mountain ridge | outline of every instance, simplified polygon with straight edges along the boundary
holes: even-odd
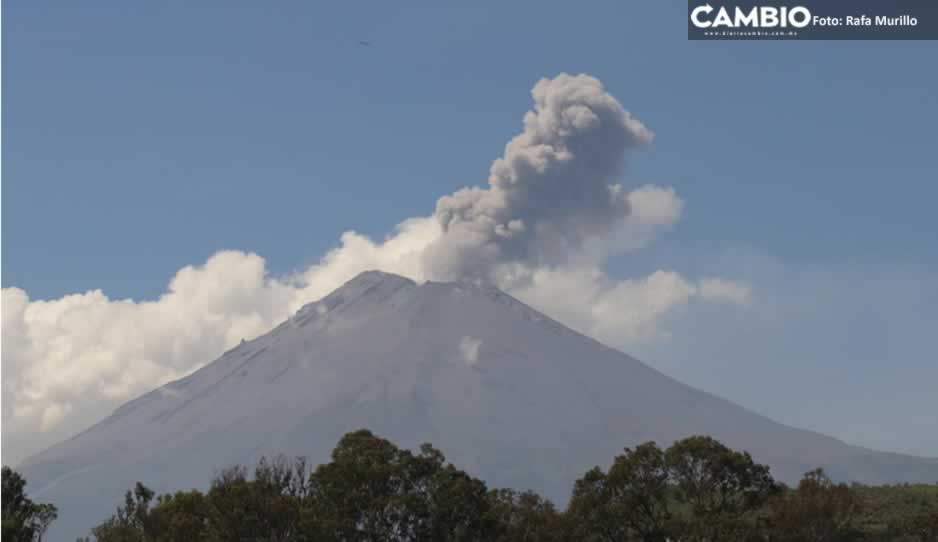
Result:
[[[780,424],[736,404],[687,385],[630,356],[568,328],[491,285],[468,282],[417,282],[389,273],[371,271],[360,274],[320,300],[308,304],[265,335],[243,342],[194,372],[125,403],[96,425],[26,460],[21,466],[35,497],[59,505],[63,516],[50,535],[67,528],[86,528],[105,517],[126,489],[138,478],[159,491],[205,486],[212,470],[234,463],[251,463],[262,454],[308,455],[314,463],[325,460],[341,433],[366,427],[409,448],[430,441],[454,462],[495,485],[534,489],[563,503],[573,480],[594,465],[606,465],[621,448],[652,439],[662,444],[694,434],[709,434],[771,466],[774,476],[790,483],[810,468],[825,467],[835,478],[873,483],[938,479],[938,460],[869,450],[817,433]],[[101,500],[87,498],[87,488],[97,488]]]

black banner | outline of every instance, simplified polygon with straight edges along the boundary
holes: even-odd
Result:
[[[727,1],[688,0],[688,39],[696,40],[938,40],[938,0],[794,0],[790,2],[746,0]]]

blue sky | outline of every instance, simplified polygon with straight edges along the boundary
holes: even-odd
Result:
[[[670,340],[635,345],[630,351],[675,376],[778,419],[870,446],[938,456],[938,423],[923,414],[938,409],[938,366],[933,343],[938,301],[938,246],[934,202],[938,197],[938,71],[930,69],[938,52],[935,42],[687,42],[684,4],[667,2],[596,2],[577,9],[565,2],[442,3],[341,3],[12,3],[5,5],[3,44],[2,283],[42,300],[99,288],[111,298],[156,299],[176,271],[226,248],[257,252],[274,276],[305,268],[320,259],[349,228],[380,239],[404,218],[430,214],[438,197],[467,185],[484,184],[490,163],[519,129],[535,81],[564,72],[590,74],[657,135],[649,148],[632,156],[625,184],[672,186],[688,206],[680,223],[646,250],[613,258],[607,271],[616,278],[672,267],[692,276],[713,272],[751,282],[756,300],[749,312],[693,305],[671,316]]]

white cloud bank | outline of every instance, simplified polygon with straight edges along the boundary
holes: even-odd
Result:
[[[13,463],[88,426],[122,402],[202,366],[239,341],[265,332],[307,303],[320,298],[361,271],[379,269],[421,280],[486,279],[573,327],[622,348],[636,341],[667,338],[661,319],[696,299],[748,305],[752,298],[749,286],[721,278],[688,279],[673,271],[659,270],[648,276],[621,280],[607,276],[602,267],[608,256],[641,248],[679,221],[685,203],[669,188],[647,185],[630,191],[617,183],[628,153],[652,140],[652,132],[627,112],[594,77],[564,75],[539,81],[533,89],[534,109],[525,115],[523,131],[507,144],[504,155],[493,162],[487,187],[468,187],[440,199],[433,215],[403,220],[387,238],[377,241],[351,231],[341,235],[340,244],[307,270],[286,277],[270,277],[260,255],[235,251],[217,252],[203,266],[182,268],[169,283],[168,291],[155,301],[111,300],[100,289],[53,300],[32,300],[19,287],[2,290],[3,462]]]

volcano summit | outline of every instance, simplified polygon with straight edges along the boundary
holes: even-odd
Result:
[[[563,504],[574,479],[594,465],[605,465],[621,448],[652,440],[664,445],[693,434],[711,435],[733,448],[749,451],[757,461],[768,464],[776,478],[792,483],[810,468],[823,467],[836,479],[873,483],[937,480],[938,460],[861,449],[823,435],[778,424],[730,402],[683,384],[627,355],[573,331],[497,289],[468,282],[418,284],[399,276],[374,271],[363,273],[319,301],[309,304],[264,336],[243,343],[193,373],[127,403],[90,429],[25,461],[19,468],[30,483],[31,498],[57,505],[61,514],[50,534],[50,540],[72,539],[109,515],[125,490],[138,479],[159,492],[206,485],[213,470],[235,463],[252,463],[263,454],[305,455],[314,463],[326,461],[335,442],[346,432],[365,427],[408,448],[432,441],[454,463],[496,486],[533,489]]]

